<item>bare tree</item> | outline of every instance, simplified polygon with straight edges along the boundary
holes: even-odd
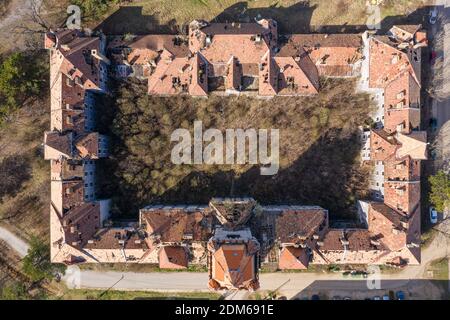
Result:
[[[28,5],[21,24],[15,28],[15,31],[19,33],[30,34],[42,34],[53,28],[57,28],[63,26],[67,17],[65,10],[61,7],[56,7],[56,13],[57,17],[54,16],[55,12],[54,9],[51,16],[50,11],[46,6],[44,0],[29,0]]]

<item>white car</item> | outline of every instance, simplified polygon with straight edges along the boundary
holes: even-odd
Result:
[[[438,221],[438,214],[435,208],[431,207],[430,206],[429,212],[430,216],[430,220],[432,224],[436,224]]]
[[[430,12],[430,14],[429,23],[433,25],[435,24],[437,20],[437,16],[438,12],[437,13],[437,8],[433,8]]]

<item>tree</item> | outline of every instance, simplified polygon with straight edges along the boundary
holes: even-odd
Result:
[[[65,266],[61,264],[52,264],[50,260],[50,250],[49,245],[44,243],[37,238],[33,237],[30,243],[30,248],[27,254],[23,260],[23,269],[24,273],[28,275],[33,281],[50,280],[54,278],[57,273],[63,273],[65,270]]]
[[[45,64],[36,55],[28,56],[20,52],[16,52],[7,57],[0,65],[0,120],[19,107],[29,98],[37,96],[44,91],[43,89],[46,84],[47,75],[46,74],[48,69],[42,66]]]
[[[85,20],[91,20],[89,19],[95,20],[101,18],[108,10],[111,6],[120,2],[120,0],[75,0],[71,2],[80,7],[82,11],[82,19]]]
[[[15,155],[11,155],[6,157],[0,161],[0,201],[4,195],[13,196],[19,191],[20,191],[23,184],[26,181],[31,177],[30,170],[30,165],[28,160],[23,156]]]
[[[443,171],[439,171],[436,175],[429,177],[429,181],[431,185],[431,191],[429,197],[431,202],[435,207],[437,211],[442,212],[450,205],[450,176]]]

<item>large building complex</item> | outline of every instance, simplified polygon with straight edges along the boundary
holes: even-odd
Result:
[[[209,287],[213,289],[258,289],[258,269],[264,264],[273,265],[282,270],[305,269],[314,264],[387,264],[399,266],[420,263],[420,161],[426,159],[426,134],[420,130],[420,89],[421,47],[426,46],[426,36],[419,26],[394,26],[387,35],[365,34],[305,34],[279,35],[276,21],[263,19],[255,23],[210,23],[195,21],[190,24],[187,36],[167,35],[149,35],[137,37],[115,37],[107,43],[105,38],[88,36],[79,31],[62,30],[46,34],[45,44],[51,53],[51,131],[45,133],[45,158],[51,161],[51,257],[53,262],[74,263],[152,263],[164,269],[182,269],[192,265],[206,266],[209,271]],[[116,78],[135,77],[148,80],[148,94],[165,96],[183,94],[204,98],[211,94],[247,94],[265,98],[276,96],[314,95],[320,90],[319,77],[353,77],[359,79],[358,89],[370,92],[378,104],[373,116],[375,125],[362,133],[364,141],[362,160],[375,167],[373,200],[359,201],[360,228],[331,228],[327,209],[314,206],[290,205],[272,206],[260,204],[251,198],[213,198],[207,205],[149,206],[140,210],[139,221],[134,227],[114,228],[105,226],[104,221],[109,217],[109,200],[97,200],[95,192],[95,167],[97,159],[108,156],[108,138],[95,132],[95,95],[107,91],[107,72]]]

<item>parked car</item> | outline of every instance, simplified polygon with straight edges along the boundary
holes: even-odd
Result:
[[[339,296],[334,296],[333,295],[332,300],[341,300],[343,299]]]
[[[398,291],[397,290],[396,295],[397,300],[405,300],[405,296],[403,291]]]
[[[311,300],[320,300],[320,299],[319,295],[315,294],[311,296]]]
[[[438,217],[436,209],[434,207],[430,207],[429,210],[430,217],[430,221],[432,224],[436,224],[438,221]]]
[[[390,300],[390,299],[388,295],[383,295],[382,300]]]
[[[381,300],[380,296],[375,296],[374,295],[373,300]]]
[[[344,300],[353,300],[349,297],[344,297]]]
[[[429,23],[433,25],[436,23],[437,19],[437,17],[438,13],[437,8],[433,8],[430,12],[430,14]]]

